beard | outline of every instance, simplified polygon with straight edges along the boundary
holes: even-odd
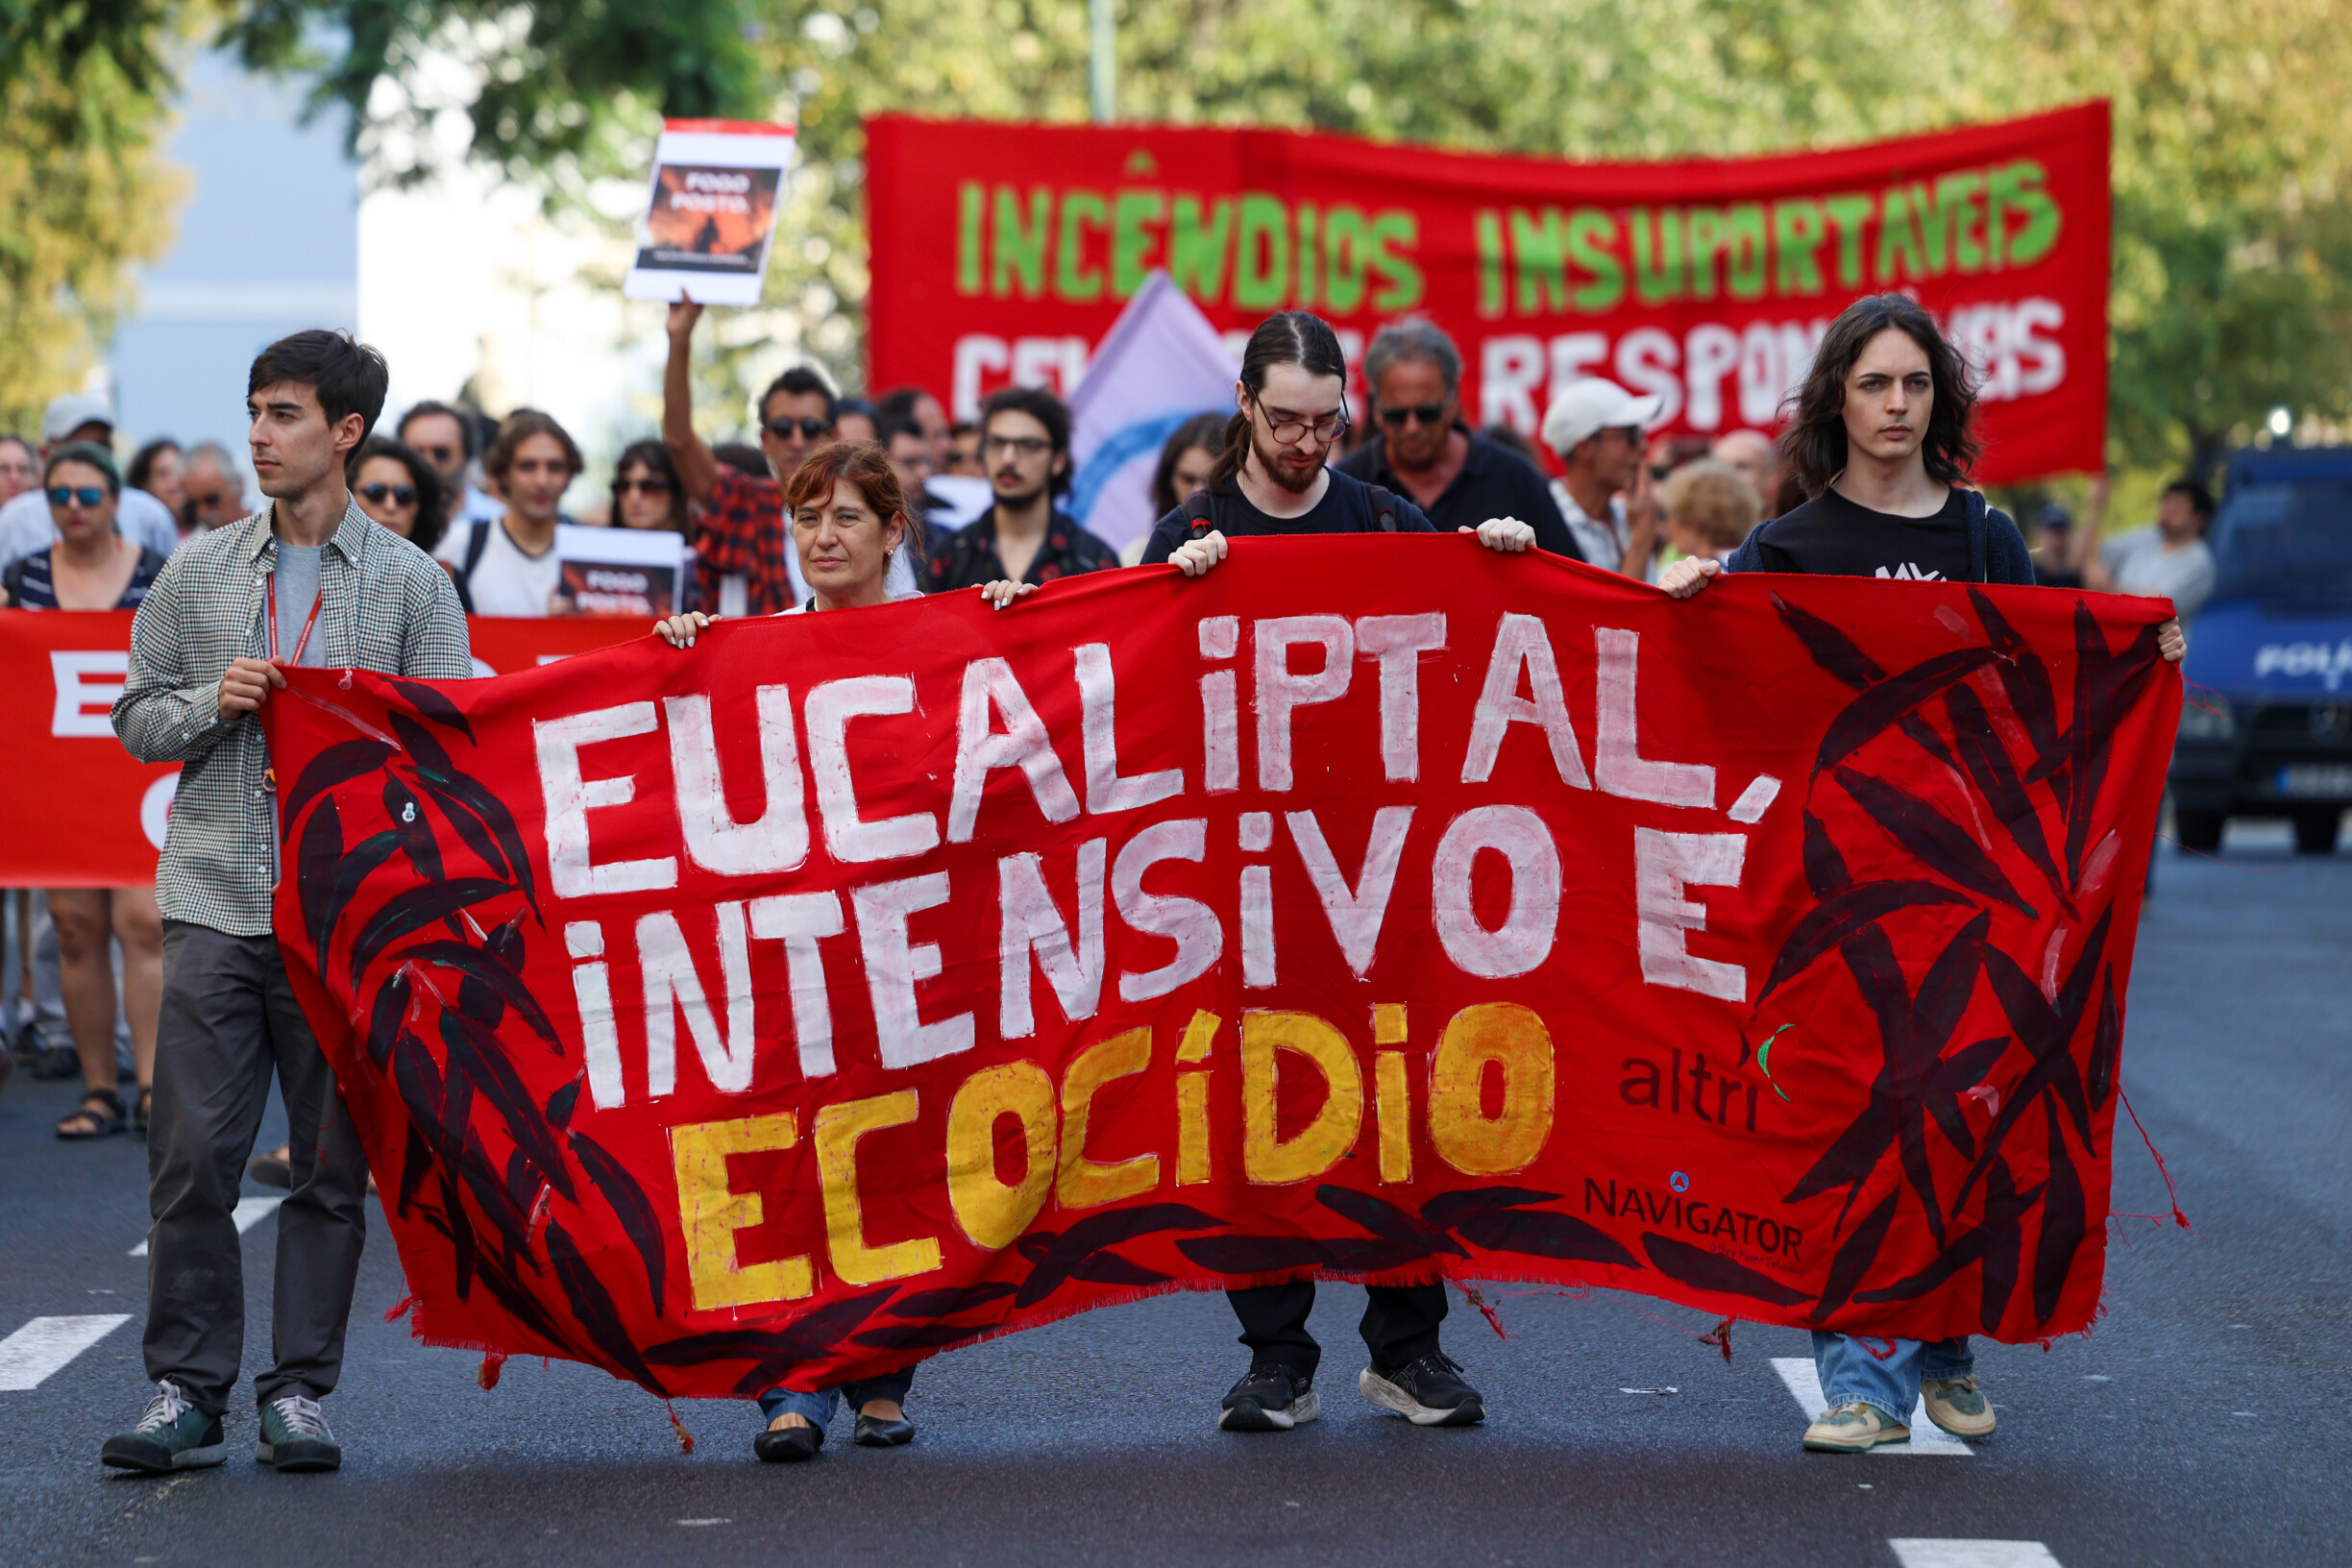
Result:
[[[1039,484],[1025,491],[1007,491],[999,482],[992,480],[992,499],[995,504],[1014,510],[1024,509],[1034,504],[1046,493],[1050,480]]]
[[[1285,466],[1284,457],[1296,450],[1274,445],[1271,436],[1260,430],[1253,420],[1251,431],[1252,449],[1258,471],[1272,483],[1292,494],[1303,494],[1312,487],[1323,466],[1320,461],[1310,464],[1300,471]]]

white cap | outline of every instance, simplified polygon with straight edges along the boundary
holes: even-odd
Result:
[[[94,422],[104,424],[111,430],[114,421],[107,402],[103,397],[87,393],[68,393],[54,398],[46,404],[42,422],[42,439],[45,445],[62,440],[84,426]]]
[[[1564,457],[1575,447],[1604,429],[1626,428],[1644,429],[1659,416],[1664,401],[1658,394],[1636,398],[1613,381],[1599,378],[1585,378],[1567,383],[1553,394],[1541,425],[1541,437],[1546,446]]]

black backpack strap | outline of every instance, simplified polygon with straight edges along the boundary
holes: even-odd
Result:
[[[1180,510],[1188,525],[1187,542],[1199,540],[1214,527],[1211,518],[1210,496],[1206,490],[1195,492],[1185,500]]]
[[[490,522],[477,518],[472,524],[462,565],[453,576],[463,611],[470,615],[476,611],[470,590],[471,576],[478,565],[488,544]]]
[[[1390,491],[1379,485],[1365,484],[1374,513],[1378,531],[1389,533],[1397,531],[1395,514],[1398,500]]]

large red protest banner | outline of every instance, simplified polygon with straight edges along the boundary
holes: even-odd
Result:
[[[178,765],[142,765],[129,756],[113,734],[108,713],[127,675],[133,614],[0,610],[0,733],[9,736],[7,812],[0,814],[0,887],[128,887],[153,884],[179,774]],[[473,619],[470,627],[478,668],[485,674],[509,672],[646,633],[647,621],[570,617],[547,620]]]
[[[1124,302],[1162,268],[1223,329],[1245,331],[1276,308],[1311,308],[1338,325],[1351,355],[1383,322],[1417,313],[1452,332],[1467,359],[1465,412],[1535,433],[1552,387],[1594,374],[1664,398],[1663,429],[1700,433],[1772,426],[1830,318],[1864,292],[1909,290],[1939,314],[1983,373],[1984,482],[2100,467],[2105,417],[2110,215],[2108,107],[2100,102],[2023,119],[1820,152],[1661,163],[1589,163],[1450,152],[1323,135],[1200,128],[1042,126],[882,116],[868,121],[871,385],[912,382],[949,391],[958,417],[970,417],[983,395],[1014,380],[1071,388]]]
[[[1333,551],[1320,540],[1245,540],[1203,581],[1149,567],[1062,581],[1002,614],[963,594],[855,612],[721,624],[689,652],[643,640],[497,681],[429,685],[306,671],[267,713],[288,788],[279,937],[370,1149],[427,1340],[580,1359],[671,1394],[819,1385],[1141,1292],[1299,1277],[1523,1279],[1625,1287],[1743,1317],[1893,1335],[2037,1337],[2085,1327],[2100,1294],[2114,1100],[2133,938],[2180,686],[2154,649],[2161,600],[1820,578],[1728,578],[1690,603],[1554,557],[1499,557],[1463,539],[1397,537]]]

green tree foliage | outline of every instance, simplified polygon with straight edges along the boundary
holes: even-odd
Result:
[[[46,399],[80,382],[123,301],[126,264],[157,255],[169,235],[165,210],[171,184],[154,156],[172,75],[165,66],[179,44],[179,8],[146,0],[0,0],[0,429],[32,429]]]
[[[1131,119],[1324,128],[1381,138],[1576,158],[1649,158],[1830,145],[2108,96],[2117,107],[2112,449],[2118,463],[2143,471],[2209,458],[2276,404],[2326,421],[2352,415],[2352,31],[2330,0],[1123,0],[1118,107]],[[786,113],[799,120],[803,159],[772,265],[770,299],[811,324],[805,344],[853,381],[866,296],[860,118],[888,109],[952,116],[1079,121],[1088,114],[1087,0],[245,0],[233,6],[232,36],[256,63],[301,64],[306,41],[334,35],[349,45],[320,61],[319,95],[351,105],[358,143],[380,178],[413,179],[454,140],[516,177],[576,194],[603,173],[638,178],[659,115]],[[168,0],[0,0],[0,19],[70,12],[86,34],[105,17],[180,15]]]

